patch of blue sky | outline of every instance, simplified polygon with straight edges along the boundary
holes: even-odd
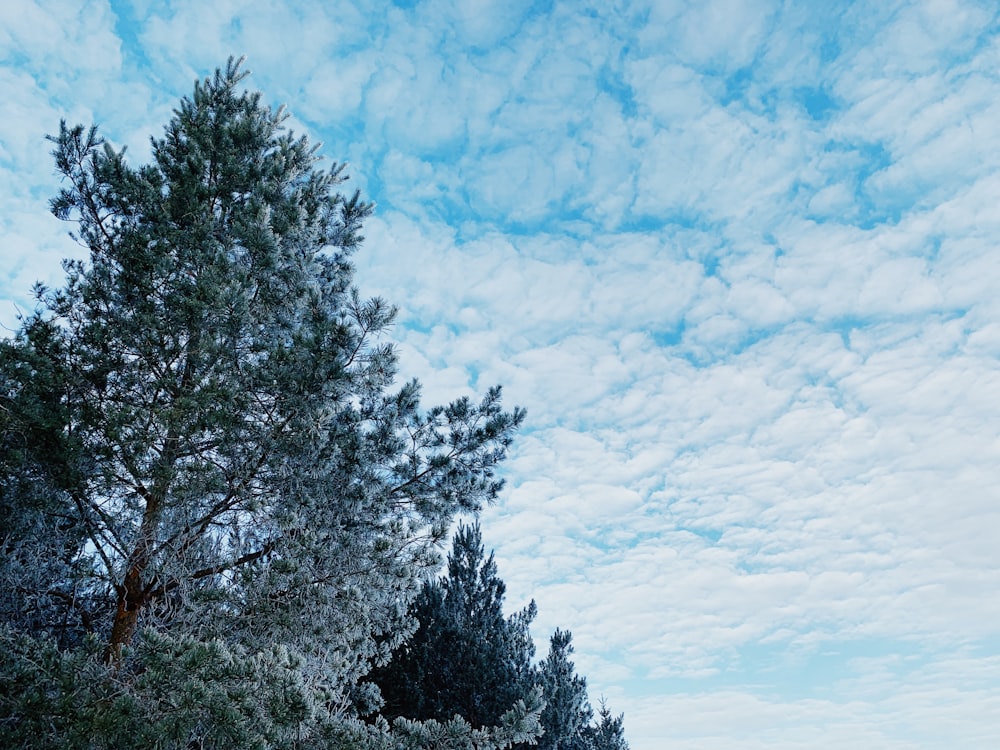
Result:
[[[724,78],[721,82],[723,89],[719,98],[719,102],[724,105],[728,105],[734,103],[745,103],[748,91],[754,79],[754,68],[750,65],[737,70]]]
[[[694,348],[681,345],[676,345],[669,349],[670,357],[684,362],[689,365],[695,370],[700,370],[707,367],[717,360],[716,358],[708,354],[703,350],[699,348]]]
[[[584,208],[553,202],[540,207],[536,206],[530,215],[515,216],[498,206],[470,197],[468,203],[453,200],[445,202],[445,207],[437,206],[434,211],[443,217],[450,218],[457,226],[461,221],[466,224],[465,236],[472,238],[499,231],[513,237],[535,237],[542,233],[554,232],[578,238],[591,237],[594,233],[588,213]],[[477,221],[472,225],[467,222],[470,211],[476,214]]]
[[[741,680],[754,684],[756,692],[784,700],[810,697],[840,699],[856,694],[858,681],[874,661],[878,662],[880,672],[891,679],[903,681],[909,675],[928,665],[934,658],[915,643],[883,638],[863,638],[844,640],[832,635],[829,640],[811,641],[808,646],[791,643],[798,634],[790,632],[784,637],[772,637],[740,647],[727,665],[720,670],[720,679],[736,682]]]
[[[904,195],[873,188],[870,179],[892,164],[891,157],[883,145],[875,143],[827,144],[826,151],[837,159],[838,169],[826,173],[822,181],[817,182],[815,178],[791,180],[787,192],[787,198],[790,204],[802,206],[802,216],[819,224],[830,223],[844,224],[868,230],[888,224],[897,224],[905,213],[913,206]]]
[[[820,63],[825,64],[829,64],[833,62],[841,55],[842,49],[840,41],[836,35],[830,34],[824,34],[821,38],[821,42],[818,46],[817,50]],[[810,8],[810,13],[813,9],[814,8]]]
[[[497,527],[511,593],[531,591],[543,609],[610,669],[588,674],[594,690],[611,691],[634,750],[672,746],[713,748],[762,742],[733,711],[733,696],[767,695],[777,718],[766,736],[774,748],[921,745],[885,722],[928,728],[928,700],[947,707],[937,748],[990,746],[964,740],[960,725],[1000,730],[990,715],[1000,678],[988,607],[997,565],[963,529],[993,533],[987,478],[997,462],[987,437],[996,421],[995,243],[997,81],[993,57],[1000,14],[985,2],[923,3],[619,3],[611,7],[543,2],[461,4],[423,0],[367,8],[290,2],[277,15],[273,5],[158,7],[118,2],[88,5],[122,43],[122,62],[79,73],[79,61],[100,60],[115,38],[74,34],[84,16],[56,18],[49,43],[26,32],[0,51],[5,66],[36,83],[24,91],[17,125],[38,134],[54,130],[59,112],[92,111],[115,141],[157,134],[175,99],[232,52],[249,54],[250,85],[287,104],[329,159],[351,161],[352,182],[379,210],[358,261],[361,291],[373,286],[403,308],[396,331],[434,402],[501,381],[512,400],[529,402],[529,423],[505,472],[518,501]],[[789,623],[745,591],[777,568],[836,571],[842,546],[894,563],[831,614],[831,602],[801,600],[802,617]],[[44,211],[55,186],[49,163],[28,174],[17,159],[0,163],[0,188]],[[907,607],[925,574],[949,569],[981,597],[966,600],[944,585],[932,612]],[[47,239],[46,250],[4,267],[0,296],[19,299],[56,245]],[[572,584],[533,577],[558,539],[573,571]],[[20,247],[50,231],[18,207],[5,247]],[[628,494],[612,523],[600,505],[604,484]],[[815,714],[803,735],[790,717],[833,700],[841,713]],[[861,515],[867,527],[899,529],[889,550],[857,527]],[[972,640],[973,661],[931,665]],[[576,497],[574,534],[566,537],[560,502]],[[915,400],[913,371],[934,374],[933,387]],[[24,141],[0,135],[0,153],[22,153]],[[935,288],[917,305],[906,300],[916,282]],[[834,733],[846,724],[868,728],[849,742]],[[930,699],[908,697],[907,684],[919,680]],[[913,463],[935,467],[912,477],[898,468]],[[882,640],[852,637],[862,631],[896,633]],[[723,620],[718,630],[698,626],[706,614]],[[690,715],[704,719],[695,729],[676,729]],[[867,679],[879,691],[851,695]],[[630,677],[628,653],[644,654]],[[933,648],[912,633],[935,634]]]
[[[785,324],[777,324],[768,326],[749,326],[744,329],[741,334],[732,339],[728,346],[727,356],[731,358],[738,357],[759,344],[778,335],[785,330]]]
[[[864,318],[853,315],[847,315],[824,321],[822,325],[824,330],[835,332],[840,336],[845,349],[851,349],[851,336],[857,331],[874,325],[877,321],[872,318]]]
[[[686,320],[680,321],[675,328],[664,333],[653,333],[654,342],[666,349],[672,357],[680,358],[701,371],[723,363],[739,361],[740,357],[752,351],[755,347],[772,339],[785,330],[785,324],[779,324],[768,326],[751,326],[735,319],[727,319],[727,324],[724,331],[708,337],[700,335],[697,327],[692,328]]]
[[[789,101],[803,103],[798,90],[788,90],[774,85],[766,78],[758,78],[761,72],[756,66],[751,65],[737,70],[724,78],[710,79],[704,83],[711,90],[715,90],[718,103],[741,118],[750,115],[764,118],[771,123],[776,123],[783,114],[781,106]]]
[[[676,233],[680,230],[695,230],[705,236],[712,237],[726,226],[724,221],[712,216],[702,207],[695,202],[690,202],[686,205],[677,205],[665,206],[658,212],[631,213],[616,226],[618,231],[635,233],[668,235]]]
[[[827,121],[842,107],[831,91],[824,87],[806,86],[808,87],[799,87],[794,90],[795,97],[801,104],[812,120],[819,121]]]
[[[794,664],[794,671],[787,670],[787,662],[782,658],[786,652],[787,645],[783,643],[772,646],[746,646],[728,655],[718,664],[705,670],[702,674],[660,677],[655,684],[664,686],[672,694],[696,694],[708,690],[739,690],[774,699],[798,699],[827,696],[832,692],[828,681],[842,674],[850,674],[846,668],[838,669],[834,659],[817,658]]]
[[[631,119],[636,117],[638,113],[638,106],[633,89],[628,83],[621,67],[621,60],[625,59],[629,53],[628,45],[624,45],[620,52],[620,56],[613,66],[610,62],[605,62],[599,69],[596,82],[597,88],[602,92],[607,94],[619,105],[622,115],[626,118]]]
[[[689,533],[710,545],[714,545],[720,542],[724,533],[724,529],[720,527],[709,524],[703,525],[690,525],[676,525],[676,531]]]
[[[0,52],[0,58],[5,66],[9,66],[13,69],[30,70],[36,68],[37,63],[25,52],[16,48],[11,48]]]
[[[674,325],[650,330],[649,333],[654,343],[659,347],[667,348],[679,346],[682,343],[684,334],[687,328],[686,322],[683,318],[676,321]]]

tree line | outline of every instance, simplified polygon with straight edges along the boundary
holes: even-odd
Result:
[[[146,165],[134,167],[93,128],[61,124],[52,151],[63,186],[50,205],[88,252],[88,259],[63,262],[67,281],[57,290],[35,285],[36,306],[0,351],[0,746],[23,748],[493,748],[537,746],[563,750],[626,749],[621,720],[602,704],[596,718],[572,662],[571,635],[559,629],[537,665],[529,629],[535,606],[504,616],[504,586],[474,524],[457,526],[446,574],[437,578],[441,547],[458,519],[495,500],[504,483],[495,474],[525,414],[503,406],[500,389],[424,409],[416,380],[398,384],[396,353],[384,336],[397,311],[383,299],[363,297],[354,284],[352,260],[373,205],[340,190],[347,178],[343,164],[319,170],[317,147],[284,127],[287,117],[242,88],[241,62],[232,60],[180,102]]]

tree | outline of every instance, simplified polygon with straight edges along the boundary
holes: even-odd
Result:
[[[557,629],[550,639],[550,649],[548,655],[538,666],[539,681],[542,687],[545,704],[540,720],[544,733],[538,743],[539,750],[585,750],[584,733],[592,716],[592,711],[588,702],[586,680],[576,674],[574,664],[569,658],[573,651],[571,632]]]
[[[584,731],[585,746],[586,750],[629,750],[629,744],[624,740],[623,715],[613,716],[605,701],[602,697],[597,723],[589,726]]]
[[[410,610],[418,625],[412,637],[396,649],[386,667],[374,670],[371,676],[384,698],[383,716],[444,720],[459,714],[476,726],[494,725],[510,704],[531,694],[535,681],[531,664],[534,648],[528,628],[536,613],[535,603],[507,618],[503,611],[505,584],[499,577],[492,553],[485,558],[479,525],[460,525],[455,535],[445,576],[425,582]]]
[[[195,85],[153,146],[153,162],[136,169],[91,128],[60,126],[53,154],[66,185],[51,203],[55,216],[75,223],[75,238],[89,250],[89,261],[66,261],[66,287],[36,290],[39,307],[0,350],[0,500],[3,504],[3,581],[0,677],[23,688],[0,699],[0,722],[20,729],[25,747],[92,745],[218,746],[273,747],[298,743],[379,747],[391,742],[389,725],[356,722],[354,692],[360,678],[408,634],[406,606],[438,559],[436,548],[458,512],[476,512],[502,486],[494,473],[524,412],[502,410],[498,388],[476,403],[463,399],[422,412],[416,381],[393,388],[397,362],[392,346],[381,339],[396,311],[381,299],[363,299],[353,285],[351,261],[372,205],[337,191],[346,179],[343,164],[319,171],[315,146],[284,129],[285,114],[262,105],[259,94],[240,91],[240,62]],[[393,742],[466,742],[471,741],[467,723],[398,724]],[[483,747],[532,736],[538,707],[523,703],[501,717],[502,729],[476,736]]]
[[[578,675],[570,658],[574,651],[571,632],[559,629],[551,636],[547,657],[532,667],[534,648],[529,629],[537,611],[534,603],[509,617],[503,615],[505,584],[499,577],[492,553],[486,558],[478,524],[457,527],[445,576],[427,580],[409,609],[418,626],[412,636],[396,648],[387,665],[374,669],[368,678],[378,687],[384,703],[380,715],[391,720],[401,716],[442,721],[459,714],[476,726],[494,724],[507,706],[521,698],[534,705],[535,696],[541,696],[539,750],[629,750],[623,736],[623,716],[612,717],[602,698],[599,722],[591,724],[593,713],[588,699],[586,679]]]
[[[62,402],[63,389],[51,360],[33,351],[0,345],[0,509],[0,583],[0,611],[8,625],[27,632],[47,631],[63,647],[79,642],[101,607],[80,584],[90,571],[88,562],[80,556],[86,542],[86,531],[66,503],[66,491],[79,481],[80,452],[72,433],[63,430],[68,412]],[[40,329],[38,342],[42,350],[58,350],[59,342]]]

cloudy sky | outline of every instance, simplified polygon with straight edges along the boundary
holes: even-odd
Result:
[[[247,54],[251,86],[291,109],[295,129],[323,142],[326,157],[350,161],[353,183],[379,204],[357,263],[361,289],[398,303],[402,372],[423,379],[428,404],[504,384],[508,403],[526,406],[530,417],[506,467],[508,491],[483,518],[486,543],[495,546],[511,609],[536,598],[540,651],[556,626],[573,630],[578,669],[624,718],[632,750],[766,748],[989,748],[1000,734],[1000,366],[1000,15],[990,0],[842,2],[695,0],[329,2],[6,0],[0,7],[0,321],[11,329],[35,279],[60,282],[59,258],[80,252],[45,206],[59,186],[44,137],[60,122],[98,122],[106,136],[143,161],[176,101],[231,54]]]

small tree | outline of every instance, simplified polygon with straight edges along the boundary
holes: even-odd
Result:
[[[623,715],[620,714],[616,717],[612,715],[604,699],[602,697],[596,724],[587,727],[583,732],[586,750],[629,750],[629,746],[624,737],[623,722]]]
[[[525,609],[506,618],[503,611],[505,584],[498,576],[493,554],[485,559],[479,525],[459,526],[454,538],[446,575],[426,582],[410,610],[418,625],[414,635],[394,652],[389,663],[371,674],[384,699],[383,715],[390,719],[399,716],[443,720],[459,714],[476,726],[492,726],[513,701],[529,696],[535,683],[530,662],[534,649],[528,628],[536,613],[534,601]]]
[[[23,687],[0,698],[0,723],[22,727],[24,746],[87,746],[148,746],[152,726],[164,748],[202,743],[269,748],[309,740],[377,747],[390,729],[352,723],[353,690],[360,677],[407,634],[406,607],[424,576],[438,564],[436,547],[458,512],[474,512],[502,487],[494,473],[524,412],[502,410],[499,390],[421,412],[416,381],[394,389],[396,354],[380,336],[392,322],[395,309],[380,299],[363,299],[353,286],[351,261],[372,205],[337,191],[346,178],[342,164],[318,171],[316,147],[284,129],[285,116],[238,87],[244,75],[232,60],[177,107],[147,166],[133,167],[90,128],[60,126],[53,155],[66,186],[51,203],[55,216],[75,222],[75,236],[89,251],[89,260],[65,262],[66,287],[36,290],[40,307],[0,349],[0,491],[2,530],[0,669],[5,681]],[[532,705],[503,716],[504,731],[477,739],[483,746],[532,735]],[[468,724],[403,725],[398,737],[470,737]]]
[[[592,716],[592,711],[588,701],[586,680],[576,674],[574,665],[570,658],[573,651],[571,632],[557,629],[551,637],[549,654],[538,666],[538,674],[546,705],[539,719],[544,732],[538,743],[539,750],[585,750],[584,732]]]

